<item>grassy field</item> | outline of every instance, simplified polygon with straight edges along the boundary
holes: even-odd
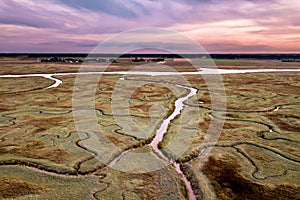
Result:
[[[175,85],[188,83],[199,90],[194,99],[187,100],[180,116],[172,120],[165,136],[159,146],[168,157],[176,159],[191,183],[197,199],[300,199],[300,192],[300,143],[300,79],[299,72],[236,74],[221,75],[225,86],[227,110],[216,110],[212,108],[211,92],[201,76],[191,75],[184,76],[185,82],[174,77],[126,76],[123,89],[131,92],[129,98],[121,95],[114,108],[116,112],[112,109],[112,96],[118,89],[117,84],[123,75],[102,75],[95,91],[95,110],[97,122],[102,128],[101,134],[121,150],[108,155],[110,160],[127,150],[134,149],[142,151],[149,151],[148,146],[161,122],[174,110],[174,104],[178,96],[186,95],[188,91]],[[161,169],[146,173],[125,173],[111,168],[100,162],[94,150],[84,145],[95,139],[90,132],[81,133],[76,130],[73,114],[72,99],[76,75],[56,76],[64,82],[56,88],[45,89],[54,82],[42,77],[0,78],[0,199],[178,199],[188,199],[187,189],[180,176],[171,165]],[[57,72],[76,72],[81,65],[31,63],[0,63],[0,74],[52,73]],[[219,60],[215,63],[222,68],[300,68],[299,64],[287,64],[276,61]],[[219,122],[224,121],[224,125],[216,144],[204,143],[209,134],[208,129],[212,121]],[[181,157],[174,157],[170,147],[172,141],[186,141],[190,136],[192,140]],[[194,71],[184,61],[169,61],[165,63],[179,70]],[[135,67],[127,63],[123,65],[119,63],[107,69],[113,71],[129,70]],[[93,89],[88,81],[78,87],[87,91]],[[134,121],[134,125],[125,123],[129,116]],[[136,160],[131,160],[137,167],[144,164]],[[87,70],[97,71],[97,67],[89,66]],[[88,75],[91,80],[98,76]],[[129,107],[124,107],[125,100]],[[150,124],[150,128],[142,128]],[[210,152],[208,157],[205,152]]]

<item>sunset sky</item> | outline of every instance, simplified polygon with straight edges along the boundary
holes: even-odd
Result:
[[[300,0],[160,0],[42,0],[0,0],[0,52],[89,52],[102,41],[116,34],[136,28],[151,27],[167,28],[190,37],[201,45],[210,53],[300,53]],[[176,40],[169,42],[176,44]]]

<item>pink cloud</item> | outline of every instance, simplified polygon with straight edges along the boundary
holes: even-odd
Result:
[[[101,4],[95,0],[86,1],[86,5],[82,3],[75,5],[76,0],[47,0],[43,1],[23,0],[3,0],[0,4],[0,40],[1,44],[0,51],[5,52],[32,51],[64,51],[68,52],[77,51],[81,52],[88,51],[96,44],[115,34],[134,28],[149,27],[155,27],[170,28],[181,33],[185,34],[206,47],[213,52],[230,52],[234,51],[253,52],[299,52],[300,28],[300,3],[296,0],[287,1],[279,0],[258,1],[254,0],[229,1],[213,0],[201,1],[165,0],[161,1],[149,0],[142,1],[136,0],[123,1],[119,0],[112,0],[111,4],[116,8]]]

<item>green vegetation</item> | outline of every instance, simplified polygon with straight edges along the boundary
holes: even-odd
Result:
[[[97,121],[102,128],[101,134],[113,144],[121,149],[117,152],[111,152],[107,156],[110,160],[127,150],[138,152],[151,152],[149,144],[161,122],[174,110],[174,102],[180,96],[187,95],[187,90],[176,86],[176,84],[189,84],[198,89],[197,95],[185,102],[186,106],[178,117],[171,122],[167,132],[159,146],[166,155],[180,163],[183,171],[191,183],[194,192],[197,198],[228,199],[300,199],[299,169],[300,155],[299,151],[300,109],[300,76],[293,72],[276,73],[230,74],[222,76],[227,96],[226,102],[227,110],[212,110],[211,96],[202,77],[193,75],[184,76],[185,80],[179,80],[175,77],[126,76],[125,80],[120,81],[121,75],[103,75],[97,86],[95,96],[95,105]],[[96,152],[84,144],[95,140],[91,133],[78,133],[74,124],[72,109],[72,98],[75,75],[56,76],[64,82],[59,87],[47,89],[54,81],[41,77],[11,78],[0,78],[0,156],[0,199],[17,199],[187,199],[187,191],[181,177],[171,165],[156,171],[140,174],[126,173],[111,169],[99,161]],[[46,63],[22,64],[1,63],[0,74],[76,72],[79,66],[74,65]],[[276,61],[218,60],[216,65],[221,65],[225,68],[234,66],[254,68],[271,68]],[[221,134],[216,144],[203,143],[208,135],[209,124],[213,121],[218,122],[225,120]],[[167,64],[177,69],[193,71],[191,66],[182,61],[167,61]],[[119,63],[107,70],[127,70],[135,67],[128,63],[123,65]],[[89,74],[89,80],[80,86],[87,91],[92,88],[90,80],[97,76]],[[139,168],[145,164],[125,154]],[[115,100],[113,109],[111,98],[113,94],[121,94]],[[85,70],[98,71],[96,66],[88,66]],[[135,125],[127,123],[130,116]],[[184,153],[180,158],[174,151]],[[90,119],[79,119],[86,123]],[[207,158],[205,152],[211,151]],[[167,85],[159,84],[168,81]],[[128,103],[128,107],[124,106],[124,102]],[[115,87],[118,82],[122,84]]]
[[[183,124],[183,130],[179,133],[186,134],[192,131],[197,131],[192,144],[179,161],[183,163],[184,172],[188,175],[199,198],[240,199],[256,199],[260,198],[269,199],[296,199],[300,197],[299,166],[300,159],[299,148],[299,133],[300,127],[299,114],[300,110],[299,91],[299,75],[295,73],[271,73],[237,74],[223,75],[223,80],[226,87],[227,103],[227,110],[212,110],[209,93],[206,88],[200,87],[197,97],[197,101],[186,101],[190,108],[200,108],[200,120],[178,120],[174,120],[160,147],[170,156],[172,155],[168,148],[168,144],[178,132],[176,127]],[[211,120],[219,121],[225,120],[223,129],[216,145],[203,142],[207,135],[208,125]],[[205,153],[212,147],[209,158],[205,158]],[[183,112],[189,112],[188,108]]]

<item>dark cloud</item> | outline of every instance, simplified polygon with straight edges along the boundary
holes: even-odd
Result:
[[[33,21],[26,21],[17,19],[9,18],[4,18],[6,17],[0,19],[0,24],[15,25],[27,26],[36,28],[40,28],[42,27],[41,24],[32,22]]]
[[[0,16],[0,23],[5,24],[9,24],[20,25],[29,26],[37,28],[52,28],[59,27],[60,23],[58,20],[53,20],[55,19],[53,15],[46,15],[48,14],[42,11],[44,10],[36,10],[30,7],[27,7],[23,5],[13,1],[3,0],[2,4],[2,8]]]
[[[268,40],[273,37],[274,41],[278,40],[282,43],[291,43],[291,41],[299,41],[300,21],[300,1],[292,0],[292,4],[282,0],[268,0],[264,1],[256,0],[227,1],[221,0],[138,0],[102,0],[48,0],[40,1],[28,0],[24,1],[12,0],[1,0],[0,7],[0,41],[2,48],[15,41],[16,45],[29,45],[19,41],[34,41],[36,49],[40,45],[41,49],[54,48],[59,45],[63,48],[78,48],[87,49],[95,46],[97,40],[101,41],[105,37],[131,29],[145,27],[154,27],[171,28],[185,33],[192,32],[194,39],[205,41],[207,36],[219,43],[210,43],[209,49],[215,51],[253,51],[257,49],[274,49]],[[257,39],[260,45],[245,45],[241,40],[246,40],[246,35]],[[182,48],[177,44],[173,44],[173,48]],[[6,42],[5,38],[13,38]],[[159,44],[153,43],[153,48]]]
[[[137,17],[136,13],[131,9],[130,8],[125,6],[127,3],[126,1],[108,0],[101,1],[95,0],[83,0],[85,1],[79,0],[60,0],[60,2],[72,7],[79,9],[87,9],[92,11],[101,12],[112,15],[120,17],[130,18],[131,19]],[[136,3],[135,2],[135,6],[140,6],[140,4]]]

